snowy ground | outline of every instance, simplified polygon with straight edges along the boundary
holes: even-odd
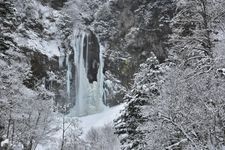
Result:
[[[108,124],[112,122],[115,118],[117,118],[120,112],[124,107],[124,104],[123,104],[110,108],[106,108],[106,110],[100,113],[95,114],[78,118],[80,121],[79,127],[81,127],[83,132],[83,133],[80,138],[84,138],[89,129],[93,128],[102,127],[106,124]],[[53,135],[52,136],[52,140],[46,143],[39,144],[36,149],[37,150],[58,150],[60,146],[61,140],[62,131],[59,131]],[[58,115],[58,118],[55,120],[62,120]],[[56,121],[55,124],[60,124],[60,122]]]
[[[116,118],[118,117],[120,110],[124,107],[123,103],[122,105],[119,105],[111,108],[107,108],[104,112],[100,113],[87,116],[82,117],[78,118],[81,120],[81,124],[80,124],[83,130],[84,134],[86,134],[88,130],[92,127],[100,127],[111,122]]]

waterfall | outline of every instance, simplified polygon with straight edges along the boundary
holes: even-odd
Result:
[[[104,80],[103,67],[104,67],[103,50],[104,50],[102,46],[99,46],[99,52],[98,57],[99,61],[96,69],[98,69],[97,76],[97,80],[95,81],[90,82],[88,76],[88,72],[90,72],[90,67],[97,63],[95,59],[92,63],[89,59],[93,57],[90,54],[90,48],[89,39],[90,33],[83,31],[79,30],[75,30],[72,39],[73,55],[73,59],[71,58],[72,54],[72,53],[67,54],[66,58],[67,74],[66,79],[67,77],[67,91],[68,99],[69,99],[75,102],[75,105],[72,111],[73,114],[77,116],[82,116],[91,114],[103,111],[105,107],[103,103],[103,92],[103,84]],[[74,66],[74,69],[72,69],[72,66]],[[72,87],[73,84],[73,89]]]

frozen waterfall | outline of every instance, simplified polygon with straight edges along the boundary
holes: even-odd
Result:
[[[103,47],[99,45],[98,53],[99,51],[98,57],[98,61],[93,60],[92,55],[90,53],[91,40],[89,42],[90,34],[87,30],[87,32],[79,30],[75,30],[73,35],[71,44],[73,48],[73,52],[66,55],[67,76],[66,75],[67,81],[67,95],[68,99],[69,99],[75,103],[72,113],[77,116],[83,116],[103,111],[105,107],[103,103],[103,97],[104,91],[103,86],[104,78],[103,69],[104,65],[103,54]],[[96,76],[96,80],[90,82],[89,75],[91,67],[97,69]],[[91,58],[93,61],[90,61]]]

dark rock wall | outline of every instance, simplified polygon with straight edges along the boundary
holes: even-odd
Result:
[[[92,81],[97,81],[97,76],[99,65],[99,61],[100,57],[99,59],[100,48],[97,37],[96,36],[92,31],[88,31],[90,32],[88,37],[85,38],[88,38],[88,44],[87,42],[88,46],[88,78],[90,83],[94,82]],[[84,48],[86,48],[87,45],[86,44]],[[84,53],[84,56],[86,56],[86,53]],[[85,57],[84,60],[86,60]],[[85,50],[84,52],[86,52]]]
[[[60,10],[64,5],[66,1],[67,3],[67,0],[38,0],[44,5],[48,5],[57,10]]]

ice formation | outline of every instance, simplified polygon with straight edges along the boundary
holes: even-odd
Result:
[[[77,30],[75,30],[72,39],[73,53],[69,53],[66,55],[67,77],[67,94],[68,98],[75,102],[75,106],[73,112],[77,116],[83,116],[103,111],[105,107],[104,102],[103,104],[104,98],[103,94],[104,88],[103,89],[104,76],[103,72],[104,62],[102,54],[103,52],[103,48],[104,47],[100,46],[99,53],[99,61],[97,77],[97,81],[92,81],[94,82],[90,83],[88,77],[88,73],[89,65],[92,65],[88,59],[92,56],[89,56],[90,52],[89,51],[89,33],[85,31]],[[70,57],[73,56],[73,59]],[[74,69],[71,68],[74,66]]]

